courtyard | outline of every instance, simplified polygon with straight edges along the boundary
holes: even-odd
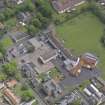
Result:
[[[78,55],[82,54],[86,52],[88,52],[92,53],[98,57],[99,57],[99,66],[102,70],[102,75],[104,79],[105,77],[104,78],[105,74],[104,70],[105,68],[104,62],[105,64],[105,50],[102,46],[100,41],[102,34],[103,36],[103,31],[105,27],[105,25],[101,23],[99,19],[94,15],[90,12],[86,12],[82,14],[75,18],[73,18],[73,19],[58,26],[57,25],[56,31],[57,29],[57,34],[61,41],[64,43],[65,47],[69,48],[72,53]]]

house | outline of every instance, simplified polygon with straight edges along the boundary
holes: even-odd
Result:
[[[105,102],[105,97],[101,91],[100,92],[100,88],[99,90],[95,85],[91,83],[91,84],[87,86],[88,87],[84,89],[84,93],[86,94],[88,99],[90,100],[88,100],[89,102],[90,103],[90,101],[92,105],[100,105],[101,103]],[[94,103],[95,104],[93,104],[93,103]],[[90,105],[91,104],[89,104],[89,105]]]
[[[36,69],[38,69],[34,66],[36,65],[34,65],[30,62],[31,63],[27,63],[23,64],[22,69],[22,70],[24,74],[25,75],[29,78],[35,78],[36,73],[35,70]]]
[[[69,12],[75,8],[75,7],[84,3],[85,3],[86,0],[51,0],[52,5],[57,12],[60,13]]]
[[[11,80],[7,82],[6,81],[6,86],[10,88],[16,86],[17,82],[16,80]]]
[[[17,16],[17,18],[20,24],[22,24],[24,27],[28,22],[29,24],[29,22],[31,19],[31,14],[28,12],[20,12]]]
[[[43,84],[43,89],[45,93],[49,96],[51,96],[58,97],[58,96],[63,94],[63,92],[62,88],[55,80],[51,79],[52,80],[49,80],[44,83]]]
[[[70,71],[70,73],[72,76],[76,76],[76,77],[80,75],[81,71],[81,67],[80,64],[77,64],[77,65],[73,67]]]
[[[81,69],[84,68],[94,70],[94,69],[96,66],[98,62],[98,58],[93,55],[89,53],[87,53],[83,54],[80,58],[78,58],[77,62],[76,62],[73,64],[71,64],[72,66],[71,70],[69,67],[70,64],[67,65],[66,63],[66,67],[70,73],[71,74],[74,76],[79,76],[80,72],[81,74]],[[70,62],[70,61],[69,60],[69,62]]]
[[[8,4],[14,5],[18,5],[23,3],[25,0],[6,0]]]
[[[98,58],[92,54],[88,53],[83,54],[80,58],[80,62],[81,66],[86,68],[91,69],[95,68],[98,62]]]
[[[7,100],[10,105],[19,105],[20,101],[20,99],[13,94],[12,91],[7,88],[4,88],[3,91],[4,98]]]
[[[64,62],[64,67],[65,67],[67,71],[69,71],[73,68],[78,64],[80,59],[78,57],[77,61],[76,61],[69,59],[65,59]]]
[[[34,52],[35,49],[33,45],[28,41],[25,42],[20,44],[18,47],[19,54],[23,54],[30,53]]]
[[[68,59],[64,60],[64,68],[73,76],[79,76],[79,75],[81,72],[81,65],[79,64],[80,58],[78,58],[77,61],[75,61]]]
[[[49,62],[54,59],[57,59],[55,58],[59,55],[58,54],[56,50],[48,50],[50,51],[46,51],[44,54],[40,55],[39,59],[40,59],[43,64],[45,64]]]

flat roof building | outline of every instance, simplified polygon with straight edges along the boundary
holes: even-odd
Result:
[[[41,60],[43,64],[45,64],[49,62],[54,59],[57,59],[55,58],[59,55],[58,54],[56,50],[48,50],[50,51],[46,51],[44,54],[40,55],[39,59]]]

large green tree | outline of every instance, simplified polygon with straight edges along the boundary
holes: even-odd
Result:
[[[31,89],[26,89],[28,90],[23,90],[22,96],[22,100],[25,101],[29,101],[33,99],[34,97],[33,93]]]
[[[36,6],[41,13],[44,17],[47,17],[51,19],[52,15],[52,9],[48,1],[46,0],[46,2],[43,0],[36,0]]]
[[[12,61],[12,62],[4,64],[2,67],[3,72],[9,77],[11,77],[9,76],[15,77],[17,72],[17,67],[16,62]]]

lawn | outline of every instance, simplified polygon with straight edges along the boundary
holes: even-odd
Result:
[[[58,37],[60,38],[63,43],[64,43],[65,47],[69,48],[72,52],[73,53],[77,55],[84,54],[82,53],[88,52],[92,53],[99,57],[99,66],[102,70],[102,73],[105,80],[105,77],[105,50],[102,46],[100,42],[100,39],[103,33],[103,31],[105,27],[105,25],[101,23],[99,19],[96,16],[89,12],[85,12],[87,13],[84,13],[75,18],[74,17],[71,21],[70,19],[69,21],[62,24],[56,27]]]
[[[6,49],[11,46],[13,45],[13,43],[11,39],[9,38],[11,37],[6,36],[8,37],[3,38],[1,41],[1,42],[5,49]]]

